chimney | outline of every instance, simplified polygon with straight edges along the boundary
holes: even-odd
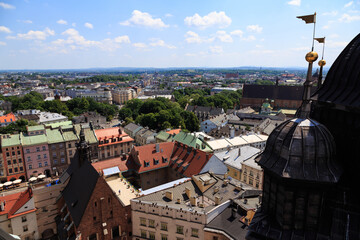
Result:
[[[232,218],[236,218],[236,211],[233,207],[231,211],[231,216]]]
[[[159,151],[159,143],[156,143],[155,147],[156,149],[156,153],[160,152]]]
[[[197,204],[197,198],[194,196],[190,198],[190,203],[192,206],[196,206]]]
[[[173,199],[173,193],[171,191],[167,191],[165,194],[165,197],[172,201]]]
[[[239,147],[238,152],[238,156],[241,156],[241,147]]]
[[[187,186],[185,189],[185,192],[188,198],[190,199],[191,197],[191,193],[189,188]]]
[[[219,196],[215,196],[215,205],[219,205],[220,203],[221,198]]]
[[[234,138],[235,136],[235,128],[231,126],[230,129],[230,138]]]
[[[219,187],[215,186],[217,187],[214,187],[214,194],[218,192],[219,191]]]

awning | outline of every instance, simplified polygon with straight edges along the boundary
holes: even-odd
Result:
[[[107,176],[116,174],[120,173],[120,171],[118,167],[113,167],[111,168],[103,169],[104,176]]]
[[[12,185],[14,183],[10,181],[9,182],[5,182],[4,185],[5,187],[8,186]]]
[[[22,180],[20,179],[18,179],[12,182],[15,184],[18,184],[22,182]]]
[[[35,177],[31,177],[29,180],[29,182],[32,182],[37,180],[37,178]]]
[[[42,179],[46,177],[46,176],[42,174],[37,177],[38,179]]]

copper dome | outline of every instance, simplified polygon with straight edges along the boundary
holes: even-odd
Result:
[[[336,182],[339,180],[341,173],[339,164],[335,161],[335,144],[332,136],[325,126],[315,121],[308,118],[304,119],[296,118],[284,122],[275,129],[270,135],[267,141],[266,147],[262,155],[258,157],[257,161],[264,169],[274,173],[283,178],[289,178],[299,180],[304,180],[322,182]]]

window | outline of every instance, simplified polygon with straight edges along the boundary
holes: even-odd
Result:
[[[65,159],[63,158],[61,158],[61,163],[65,163]]]
[[[23,171],[23,167],[21,165],[20,167],[20,171]]]
[[[165,163],[169,160],[168,159],[163,157],[162,160],[163,163]]]
[[[7,152],[6,155],[8,158],[10,156],[9,152]]]
[[[154,158],[154,165],[158,165],[159,164],[159,160],[155,160]]]
[[[113,240],[115,238],[121,237],[120,236],[119,226],[116,226],[112,228],[112,236]]]
[[[12,173],[13,170],[11,169],[7,170],[10,172],[8,173]]]
[[[149,165],[150,162],[148,162],[144,161],[144,167],[149,167],[150,163]]]
[[[72,155],[73,154],[71,149],[70,151],[69,149],[69,155]]]
[[[168,240],[168,236],[163,234],[161,234],[161,240]]]
[[[41,155],[37,155],[37,159],[41,159]]]
[[[143,238],[147,238],[147,232],[145,230],[141,230],[141,237]]]
[[[183,234],[183,226],[177,225],[176,228],[176,233],[181,234]]]
[[[23,232],[27,232],[28,230],[28,226],[26,225],[24,226],[23,227]]]
[[[146,226],[146,219],[144,218],[140,218],[140,225],[142,226]]]
[[[47,157],[47,154],[43,154],[44,159],[48,158]]]
[[[27,158],[28,163],[30,160],[31,162],[31,157],[29,155]]]
[[[46,151],[46,146],[42,146],[42,150],[45,151]]]
[[[15,156],[15,152],[13,150],[12,155],[13,156]]]
[[[9,159],[7,162],[8,165],[11,165],[11,161]]]
[[[21,163],[22,161],[21,157],[20,159],[19,157],[18,162]]]
[[[32,169],[32,165],[31,164],[27,166],[29,167],[27,168]]]
[[[48,166],[48,162],[46,160],[44,163],[44,166]]]
[[[165,231],[169,230],[167,228],[167,223],[163,222],[161,222],[161,230]]]
[[[63,151],[60,153],[62,157],[63,156],[65,155]]]
[[[155,228],[155,221],[150,219],[149,220],[149,226],[147,227]]]
[[[17,151],[17,154],[20,155],[21,154],[20,151]]]
[[[40,147],[36,147],[36,151],[39,152],[40,151]]]
[[[38,164],[39,168],[43,167],[42,166],[42,163],[40,161]]]
[[[58,146],[61,148],[63,148],[63,144],[62,143]]]
[[[72,146],[70,142],[68,145],[68,148],[71,148]]]
[[[199,236],[199,232],[198,229],[194,228],[191,228],[191,236],[194,237],[198,237]]]
[[[27,221],[26,216],[22,216],[22,222],[26,222]]]
[[[57,157],[57,156],[56,152],[53,152],[52,156],[53,154],[53,157]]]
[[[56,149],[56,146],[55,145],[51,145],[51,149],[54,150]]]
[[[55,166],[56,164],[57,166],[57,160],[55,158],[53,161]]]
[[[155,239],[155,233],[153,232],[149,232],[149,239]]]
[[[18,172],[18,168],[16,166],[14,169],[15,174],[16,173]]]

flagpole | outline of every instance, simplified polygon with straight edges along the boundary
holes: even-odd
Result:
[[[314,42],[315,34],[316,20],[316,11],[314,14],[314,25],[312,43],[312,51],[314,51]]]
[[[324,57],[324,53],[325,41],[325,36],[324,39],[323,46],[322,57],[322,61]]]

